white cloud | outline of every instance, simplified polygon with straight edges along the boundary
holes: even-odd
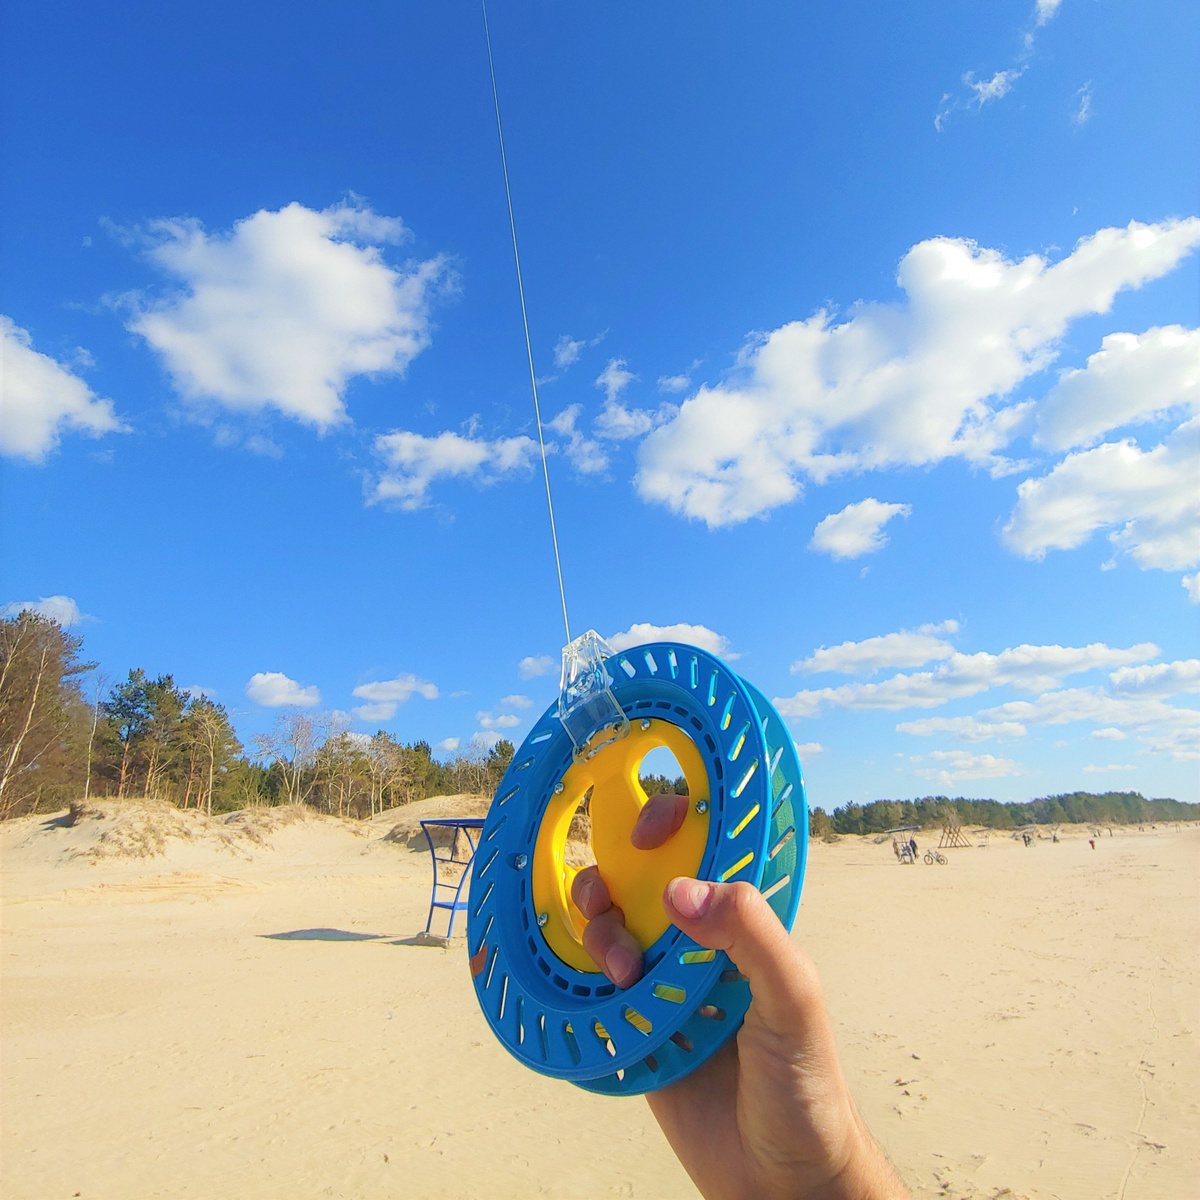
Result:
[[[563,370],[567,369],[577,361],[587,344],[585,340],[576,340],[564,334],[559,337],[554,347],[553,354],[555,365],[558,369]]]
[[[1200,572],[1189,576],[1186,575],[1182,577],[1181,582],[1187,593],[1190,603],[1195,604],[1200,603]]]
[[[6,316],[0,316],[0,454],[39,464],[58,446],[62,432],[68,430],[98,437],[106,433],[127,431],[127,427],[117,418],[111,401],[96,397],[86,383],[63,364],[33,348],[30,334]]]
[[[23,611],[29,611],[56,622],[65,629],[79,624],[87,618],[81,611],[73,598],[63,595],[47,596],[35,601],[15,601],[0,606],[0,617],[15,617]]]
[[[1126,740],[1128,735],[1120,729],[1115,727],[1108,727],[1092,730],[1090,734],[1091,738],[1096,740],[1113,741],[1121,741]]]
[[[1111,691],[1117,695],[1169,696],[1200,691],[1200,659],[1188,659],[1159,664],[1122,667],[1110,674]]]
[[[1013,720],[1028,724],[1062,725],[1085,721],[1106,727],[1135,729],[1143,746],[1149,751],[1170,753],[1178,762],[1200,758],[1200,711],[1169,705],[1160,696],[1111,696],[1096,688],[1078,688],[1048,692],[1031,701],[1013,701],[979,713],[981,719],[1000,721]]]
[[[502,739],[503,735],[493,731],[478,731],[471,736],[469,744],[473,749],[480,750],[489,750],[497,744]]]
[[[580,474],[597,474],[607,470],[609,461],[600,444],[593,439],[588,438],[576,427],[576,423],[583,410],[582,404],[573,404],[546,424],[546,428],[567,440],[561,451]]]
[[[987,779],[1009,777],[1022,774],[1022,765],[1010,759],[997,757],[990,754],[975,755],[965,750],[933,751],[927,757],[945,766],[917,768],[916,773],[925,778],[936,780],[946,785],[963,779]]]
[[[996,737],[1018,737],[1026,735],[1026,727],[1018,722],[982,722],[970,715],[952,718],[929,718],[897,724],[897,732],[918,736],[929,736],[942,733],[954,733],[961,741],[974,742],[988,741]]]
[[[594,423],[598,436],[614,441],[625,440],[643,436],[666,418],[668,410],[662,409],[653,413],[646,410],[628,408],[615,399],[609,399]]]
[[[379,246],[407,239],[401,220],[382,216],[365,207],[342,204],[318,212],[294,202],[275,212],[262,210],[235,223],[229,232],[209,235],[196,220],[161,220],[149,226],[149,259],[183,283],[183,290],[150,304],[139,298],[122,298],[132,308],[127,327],[144,337],[161,355],[179,393],[192,404],[255,413],[269,407],[322,431],[347,420],[343,394],[353,376],[400,374],[430,342],[429,304],[448,273],[441,257],[394,268],[385,263]]]
[[[1078,100],[1077,108],[1072,114],[1072,120],[1074,124],[1081,126],[1089,120],[1092,114],[1092,81],[1088,80],[1075,94]]]
[[[1143,452],[1130,438],[1066,456],[1044,477],[1024,481],[1017,488],[1017,502],[1001,536],[1008,547],[1026,558],[1041,559],[1050,549],[1072,549],[1086,542],[1098,529],[1115,527],[1108,537],[1118,552],[1128,552],[1142,569],[1180,570],[1200,564],[1200,506],[1196,502],[1196,481],[1200,476],[1200,416],[1185,423],[1158,446]]]
[[[1003,98],[1024,72],[1023,67],[996,71],[990,79],[976,80],[972,71],[963,74],[962,81],[973,93],[973,103],[980,108],[986,103]]]
[[[521,659],[517,666],[520,679],[527,680],[552,674],[560,669],[560,663],[549,655],[527,656]]]
[[[590,339],[575,339],[565,334],[561,335],[555,343],[553,354],[555,365],[559,370],[567,370],[579,360],[583,350],[596,346],[603,341],[608,331],[604,330]]]
[[[506,474],[530,469],[538,444],[524,435],[490,441],[447,431],[431,437],[407,431],[396,431],[375,438],[374,449],[387,466],[372,488],[368,502],[398,507],[404,511],[414,511],[427,504],[430,485],[437,479],[444,477],[468,479],[483,485],[492,484]]]
[[[871,498],[866,498],[824,518],[817,525],[808,546],[810,550],[827,554],[836,560],[848,560],[881,550],[889,540],[883,531],[885,525],[898,514],[906,518],[911,514],[911,505],[886,503]]]
[[[394,717],[397,709],[396,702],[380,702],[361,705],[352,708],[351,713],[354,719],[365,722],[388,721]]]
[[[1111,429],[1153,421],[1181,408],[1193,413],[1200,411],[1200,329],[1189,330],[1177,325],[1153,328],[1142,334],[1116,333],[1104,337],[1100,350],[1088,358],[1085,368],[1065,370],[1038,407],[1035,443],[1054,451],[1092,445]]]
[[[436,744],[433,748],[436,752],[445,753],[453,753],[458,751],[460,747],[460,739],[457,737],[447,737]]]
[[[317,686],[305,686],[281,673],[275,672],[261,672],[253,675],[246,685],[245,694],[253,702],[264,707],[316,707],[322,700]]]
[[[796,746],[797,755],[802,759],[813,756],[822,753],[824,749],[820,743],[816,742],[810,742]]]
[[[627,360],[619,358],[611,358],[604,369],[594,382],[596,386],[604,391],[606,400],[610,405],[616,401],[622,391],[632,382],[639,377],[627,370]]]
[[[969,655],[956,652],[932,672],[898,674],[879,683],[858,683],[798,692],[792,697],[777,697],[774,702],[782,716],[809,717],[816,715],[825,703],[852,710],[896,710],[912,707],[930,708],[1001,686],[1012,686],[1032,692],[1054,687],[1061,678],[1073,674],[1147,660],[1158,655],[1158,647],[1147,642],[1123,650],[1096,643],[1083,647],[1021,645],[994,655],[984,652]],[[1019,715],[997,717],[1001,720],[1023,720]]]
[[[489,730],[515,728],[521,724],[521,718],[511,714],[502,714],[494,717],[490,712],[478,712],[476,718],[482,728]]]
[[[519,694],[511,694],[502,698],[499,702],[499,706],[503,708],[514,708],[523,710],[531,707],[533,702],[529,697]]]
[[[1104,773],[1116,771],[1121,772],[1137,770],[1135,764],[1110,764],[1108,765],[1086,765],[1082,767],[1082,773]]]
[[[1035,14],[1036,25],[1039,27],[1043,26],[1056,15],[1062,0],[1037,0]]]
[[[805,478],[821,483],[846,472],[931,464],[955,456],[1004,474],[1014,466],[998,454],[1029,418],[1031,405],[1007,399],[1020,384],[1055,361],[1063,332],[1079,316],[1108,312],[1117,293],[1166,274],[1200,242],[1200,218],[1101,230],[1080,242],[1068,256],[1053,265],[1036,253],[1016,262],[967,240],[938,237],[916,244],[901,260],[897,279],[907,298],[903,303],[862,303],[840,324],[825,309],[748,342],[729,381],[701,388],[641,442],[636,487],[643,498],[714,527],[745,521],[798,498]]]
[[[957,97],[948,92],[943,95],[934,122],[937,132],[942,131],[950,115],[956,110],[974,107],[978,109],[988,102],[1001,99],[1010,91],[1012,86],[1026,71],[1035,47],[1037,31],[1047,24],[1057,13],[1061,0],[1037,0],[1030,22],[1021,34],[1021,50],[1013,67],[997,71],[988,80],[976,80],[973,72],[964,73],[961,81],[968,89],[968,95]]]
[[[414,695],[419,695],[428,700],[438,699],[439,690],[436,685],[412,674],[404,673],[390,680],[370,682],[355,687],[352,693],[354,697],[378,704],[393,704],[392,712],[382,719],[389,719],[396,704],[405,702]]]
[[[705,626],[682,623],[664,626],[647,623],[634,623],[628,630],[615,633],[606,639],[613,651],[618,653],[643,644],[659,641],[673,641],[695,646],[710,653],[732,661],[741,656],[730,651],[728,639]]]
[[[658,390],[665,394],[677,394],[686,390],[691,384],[690,374],[679,374],[670,376],[660,376],[657,381]]]
[[[955,652],[953,645],[936,635],[943,633],[957,633],[959,626],[957,621],[948,620],[939,624],[925,625],[914,631],[902,631],[865,639],[860,642],[845,642],[833,647],[820,647],[806,659],[793,663],[790,671],[811,674],[826,672],[845,674],[871,674],[881,669],[914,667],[951,657]]]

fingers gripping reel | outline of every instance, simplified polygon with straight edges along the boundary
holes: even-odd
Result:
[[[789,732],[767,699],[713,655],[679,643],[655,643],[597,659],[604,687],[579,690],[592,713],[573,727],[554,704],[540,717],[515,755],[482,829],[468,910],[468,946],[477,997],[493,1032],[513,1055],[542,1074],[569,1080],[588,1090],[619,1096],[656,1090],[689,1073],[714,1053],[739,1027],[751,999],[748,984],[723,952],[706,950],[668,922],[660,900],[664,883],[679,873],[719,881],[747,880],[760,889],[789,929],[799,900],[807,846],[807,810],[801,768]],[[581,947],[583,920],[570,899],[571,869],[563,850],[578,803],[590,791],[593,848],[599,869],[644,951],[644,977],[621,991],[599,972]],[[637,776],[644,754],[663,744],[673,751],[688,781],[691,802],[681,830],[658,850],[637,851],[628,835],[646,798]],[[594,698],[605,689],[612,699],[605,719],[580,733],[601,711]]]

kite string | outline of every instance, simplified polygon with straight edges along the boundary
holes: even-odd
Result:
[[[481,0],[502,166],[506,194],[524,333],[547,499],[548,509],[567,645],[571,640],[548,468],[546,451],[526,307],[509,179],[491,41],[486,9],[486,0]]]

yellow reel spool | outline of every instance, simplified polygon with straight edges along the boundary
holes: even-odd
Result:
[[[676,724],[656,719],[636,720],[626,737],[569,768],[549,802],[537,835],[532,864],[532,895],[545,941],[562,961],[582,972],[598,973],[598,968],[583,948],[582,935],[586,921],[569,895],[577,869],[565,862],[565,847],[571,821],[583,797],[591,787],[592,845],[598,867],[615,904],[623,910],[626,926],[646,951],[670,925],[661,901],[665,886],[674,876],[696,876],[708,840],[708,775],[696,745]],[[639,781],[639,766],[651,749],[667,747],[681,765],[691,797],[682,827],[662,847],[640,851],[631,845],[630,836],[647,796]]]

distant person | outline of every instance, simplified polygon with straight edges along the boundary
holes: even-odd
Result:
[[[918,847],[914,837],[910,837],[909,844],[909,849],[914,860],[915,860],[918,854]]]
[[[814,964],[796,945],[759,891],[748,883],[716,883],[679,877],[667,884],[662,904],[671,921],[702,946],[726,951],[750,982],[753,998],[740,1031],[689,1076],[645,1097],[666,1138],[702,1195],[708,1198],[829,1198],[833,1200],[909,1200],[909,1196],[859,1115],[837,1057],[832,1024]],[[572,884],[572,897],[587,921],[583,937],[584,948],[612,982],[625,989],[642,977],[642,949],[625,927],[621,909],[613,907],[607,887],[596,866],[580,871]],[[630,838],[636,849],[660,847],[680,828],[687,810],[686,798],[666,794],[652,797],[643,808]]]
[[[1095,850],[1095,839],[1089,839],[1089,844],[1092,850]]]

